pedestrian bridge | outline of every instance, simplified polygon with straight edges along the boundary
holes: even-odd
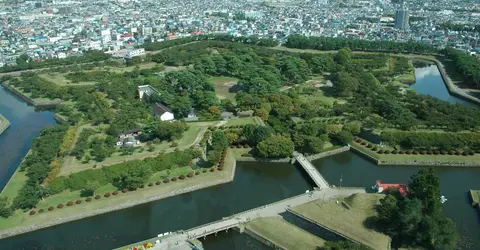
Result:
[[[295,158],[299,163],[305,170],[312,179],[317,186],[322,189],[325,188],[330,188],[330,186],[320,173],[313,165],[309,160],[304,157],[302,153],[295,152],[294,154]]]
[[[365,189],[353,188],[344,188],[340,189],[334,188],[323,188],[314,190],[266,205],[235,214],[231,216],[209,223],[186,230],[177,231],[167,236],[159,237],[149,240],[156,243],[152,249],[165,250],[180,250],[201,249],[198,247],[194,247],[192,243],[197,239],[206,237],[210,235],[215,235],[219,232],[228,230],[245,224],[251,220],[262,217],[280,216],[281,213],[287,212],[290,207],[294,207],[311,201],[320,199],[325,200],[339,196],[348,196],[357,193],[364,193]],[[124,247],[118,249],[126,249]],[[141,242],[136,244],[143,244]]]

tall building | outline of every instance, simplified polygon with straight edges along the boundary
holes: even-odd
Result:
[[[396,11],[395,18],[395,27],[396,29],[405,30],[409,29],[409,14],[408,10],[403,7]]]

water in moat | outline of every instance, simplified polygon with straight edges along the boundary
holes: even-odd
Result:
[[[38,136],[41,129],[55,124],[55,120],[53,118],[53,113],[48,111],[36,112],[34,107],[29,105],[22,100],[5,89],[0,84],[0,113],[9,120],[11,124],[9,128],[0,135],[0,190],[2,190],[30,148],[32,143],[32,139]]]
[[[432,64],[424,67],[419,68],[415,68],[415,72],[416,82],[410,86],[420,94],[429,95],[437,98],[441,100],[459,104],[471,107],[478,107],[478,105],[463,99],[457,97],[450,94],[436,65]]]
[[[49,228],[5,239],[0,241],[0,249],[109,249],[150,238],[164,232],[185,229],[213,221],[240,211],[263,205],[301,193],[312,188],[312,184],[302,170],[289,164],[241,163],[239,161],[234,182],[158,201]],[[467,194],[468,189],[480,189],[480,184],[477,180],[480,175],[480,169],[440,168],[438,171],[440,176],[442,193],[449,199],[443,206],[446,215],[454,219],[462,236],[461,249],[465,249],[480,245],[480,236],[479,218],[474,209],[469,205]],[[342,177],[342,186],[352,186],[371,187],[378,178],[387,182],[406,183],[411,175],[420,169],[412,167],[379,167],[355,154],[348,152],[316,161],[314,163],[330,184],[339,185]],[[449,95],[440,75],[431,67],[416,69],[417,81],[412,87],[422,94],[428,94],[443,100],[471,106],[465,101]],[[203,241],[205,249],[269,249],[248,236],[230,232],[208,237]],[[9,152],[21,159],[28,149],[13,151]],[[9,162],[6,168],[14,170],[20,160]],[[4,147],[3,134],[0,138],[0,150]],[[22,141],[27,147],[31,141],[31,137]],[[0,102],[3,106],[3,94],[0,89]],[[50,119],[52,114],[40,113]],[[12,121],[11,131],[16,129]],[[15,137],[16,144],[22,142]],[[0,110],[9,119],[8,114]],[[43,125],[53,124],[53,120],[50,122]],[[17,109],[16,104],[11,109]]]

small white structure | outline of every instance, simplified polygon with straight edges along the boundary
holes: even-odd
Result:
[[[140,56],[145,54],[145,49],[143,48],[139,48],[141,49],[136,49],[129,51],[128,51],[126,56],[130,58],[137,57],[135,56]]]
[[[440,200],[442,204],[446,202],[447,201],[447,197],[446,199],[445,196],[442,195],[440,198]]]
[[[170,121],[174,120],[174,115],[172,111],[167,107],[162,104],[157,102],[152,105],[153,112],[155,116],[159,117],[161,121]]]

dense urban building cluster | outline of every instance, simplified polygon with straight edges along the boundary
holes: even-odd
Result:
[[[312,0],[221,1],[189,0],[184,1],[114,0],[74,1],[42,0],[32,1],[3,0],[0,4],[0,66],[17,64],[20,55],[27,54],[31,60],[41,61],[46,59],[78,56],[89,50],[102,50],[119,58],[139,56],[146,52],[139,48],[146,43],[168,40],[202,34],[222,33],[237,36],[253,36],[273,38],[284,41],[288,35],[299,34],[307,36],[350,37],[369,40],[414,41],[432,45],[440,48],[451,46],[473,53],[480,53],[478,26],[480,22],[480,6],[477,0],[469,1],[447,0],[435,1],[431,0],[402,2],[398,0]]]

